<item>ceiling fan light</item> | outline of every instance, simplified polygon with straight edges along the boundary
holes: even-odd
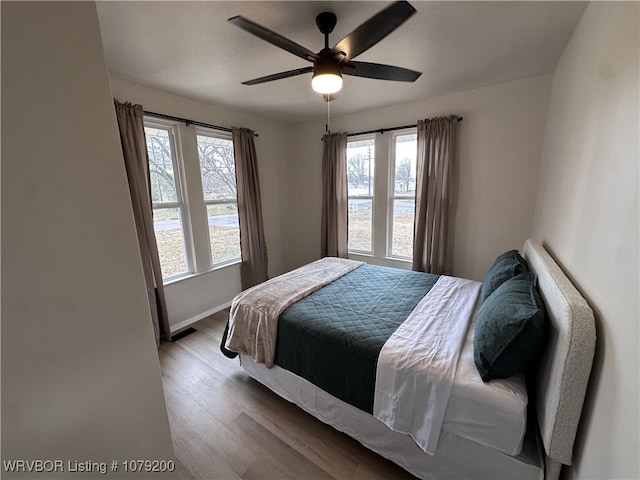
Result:
[[[341,75],[334,73],[324,73],[322,74],[315,74],[312,79],[312,88],[315,92],[326,95],[335,93],[341,90],[343,81]]]

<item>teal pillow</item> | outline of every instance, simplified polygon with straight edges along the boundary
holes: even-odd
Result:
[[[501,285],[506,281],[521,273],[529,271],[527,263],[517,250],[511,250],[498,256],[484,278],[481,289],[481,301],[483,302]]]
[[[546,323],[546,313],[544,305],[530,272],[524,272],[506,281],[493,292],[480,307],[476,320],[474,336],[474,359],[476,367],[483,381],[487,382],[493,379],[506,378],[524,371],[539,354],[544,344]]]

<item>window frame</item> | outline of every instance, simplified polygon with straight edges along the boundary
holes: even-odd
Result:
[[[185,194],[186,190],[184,164],[180,139],[179,124],[176,122],[158,119],[154,117],[144,116],[143,121],[146,136],[146,127],[167,131],[170,145],[176,195],[176,201],[170,202],[152,202],[152,211],[154,218],[154,235],[155,233],[155,211],[163,209],[174,208],[178,209],[180,213],[180,220],[182,228],[183,249],[183,253],[185,260],[186,271],[165,277],[163,272],[163,285],[189,276],[194,273],[194,267],[195,263],[194,258],[193,237],[191,228],[190,215],[187,199]]]
[[[204,204],[205,220],[205,224],[209,233],[208,206],[213,205],[235,205],[239,223],[239,213],[237,191],[237,182],[236,169],[235,152],[233,146],[232,133],[203,127],[197,127],[195,131],[196,146],[198,143],[198,136],[204,136],[231,142],[231,147],[233,155],[234,163],[235,191],[235,198],[231,198],[208,200],[205,197],[204,186],[201,187],[202,199]],[[214,269],[221,268],[241,262],[241,250],[240,243],[238,243],[239,251],[239,256],[219,262],[214,262],[214,256],[213,247],[211,243],[210,232],[207,236],[209,259],[209,268]],[[198,165],[201,181],[202,183],[202,172],[199,148],[198,146]],[[240,237],[238,233],[238,242],[240,242]]]

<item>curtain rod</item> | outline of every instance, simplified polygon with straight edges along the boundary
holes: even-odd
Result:
[[[399,130],[417,127],[417,124],[410,124],[412,125],[397,126],[395,127],[383,128],[372,130],[352,133],[348,133],[347,136],[356,136],[374,133],[380,133],[382,134],[386,132]],[[458,117],[458,121],[462,121],[464,117]]]
[[[228,127],[224,127],[206,123],[183,118],[150,111],[143,110],[143,113],[146,115],[169,120],[181,122],[185,123],[187,126],[194,125],[218,130],[228,132],[232,132],[232,129]],[[257,137],[259,136],[256,132],[255,135]]]

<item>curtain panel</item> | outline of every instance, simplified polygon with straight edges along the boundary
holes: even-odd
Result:
[[[332,256],[347,258],[348,250],[348,208],[346,163],[347,147],[347,133],[330,133],[323,136],[322,181],[322,189],[323,193],[321,227],[321,257]]]
[[[454,191],[454,182],[456,151],[456,139],[458,116],[449,116],[417,121],[417,154],[416,195],[414,229],[413,270],[441,274],[451,274],[451,265],[449,227]]]
[[[266,243],[264,233],[259,179],[257,159],[254,141],[254,132],[248,129],[232,127],[232,136],[235,162],[241,249],[241,284],[243,290],[268,280],[268,263]]]
[[[166,307],[162,275],[154,228],[148,158],[144,128],[143,109],[142,105],[133,105],[128,102],[122,103],[114,99],[114,103],[128,181],[130,194],[148,299],[157,346],[162,338],[170,340],[170,328]]]

